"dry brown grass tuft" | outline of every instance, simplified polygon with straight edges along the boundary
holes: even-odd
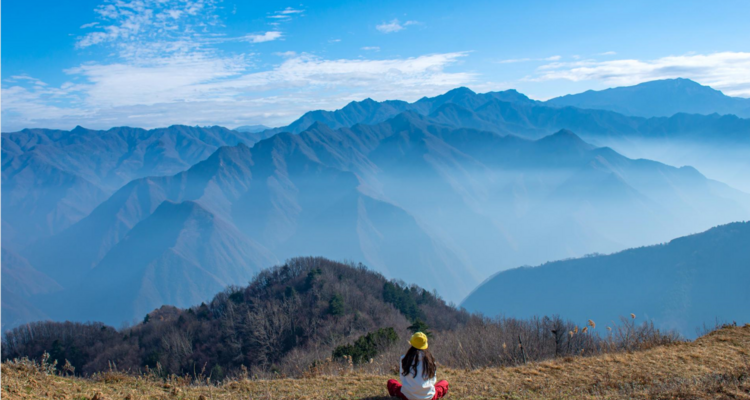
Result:
[[[605,354],[591,357],[570,357],[509,368],[487,368],[471,370],[439,369],[439,378],[448,380],[452,384],[448,398],[463,399],[556,399],[631,398],[642,399],[725,398],[750,399],[750,324],[743,327],[726,327],[691,342],[669,344],[638,352]],[[317,376],[299,379],[235,380],[218,385],[193,385],[179,379],[160,380],[116,374],[89,379],[64,377],[50,374],[27,361],[2,364],[2,399],[130,399],[202,399],[206,400],[245,399],[385,399],[385,381],[395,376],[364,374],[354,371],[338,376]]]

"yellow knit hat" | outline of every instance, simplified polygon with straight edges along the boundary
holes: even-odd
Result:
[[[413,334],[409,342],[412,346],[420,350],[424,350],[428,348],[428,339],[426,335],[424,333],[420,332],[415,332],[417,333]]]

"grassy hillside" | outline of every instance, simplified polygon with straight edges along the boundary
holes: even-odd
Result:
[[[693,341],[656,347],[645,351],[585,357],[568,357],[515,367],[462,370],[438,368],[439,378],[448,379],[452,385],[448,398],[470,399],[499,398],[503,399],[616,398],[666,399],[677,398],[750,398],[750,323],[742,327],[726,327]],[[339,371],[337,376],[325,374],[312,374],[302,379],[250,379],[241,377],[223,382],[219,385],[188,383],[179,379],[160,380],[145,376],[136,377],[115,373],[98,374],[91,379],[71,378],[46,373],[37,365],[27,362],[2,364],[2,399],[9,399],[192,399],[230,399],[241,398],[264,399],[387,399],[384,384],[387,379],[395,377],[395,373],[386,371],[381,374],[362,374],[353,367]]]

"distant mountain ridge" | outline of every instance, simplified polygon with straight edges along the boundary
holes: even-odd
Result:
[[[255,133],[270,129],[268,126],[262,125],[243,125],[245,126],[240,126],[234,129],[235,131],[240,132],[244,132]]]
[[[658,118],[644,118],[595,104],[567,104],[574,103],[573,99],[588,93],[604,93],[590,91],[580,95],[570,95],[543,102],[533,100],[514,90],[478,94],[465,87],[457,88],[438,96],[430,98],[425,97],[413,103],[395,100],[378,102],[368,98],[359,102],[352,102],[341,109],[333,111],[310,111],[288,126],[267,130],[262,134],[271,135],[280,132],[300,133],[318,121],[334,129],[362,124],[371,125],[385,121],[404,111],[412,111],[418,114],[433,117],[435,121],[457,127],[473,128],[534,138],[542,137],[561,129],[573,130],[586,138],[620,137],[664,138],[669,136],[685,139],[722,135],[713,139],[720,140],[750,142],[750,120],[742,119],[732,115],[683,115],[701,113],[670,99],[680,97],[682,92],[674,94],[667,91],[675,86],[691,89],[699,88],[698,92],[719,96],[731,103],[746,104],[750,108],[750,99],[728,97],[715,90],[685,79],[678,80],[654,81],[627,88],[607,89],[616,92],[620,90],[636,93],[630,97],[648,97],[648,93],[665,88],[659,102],[669,104],[676,103],[677,112],[649,116]]]
[[[716,227],[705,232],[675,239],[665,244],[627,250],[615,254],[552,262],[536,267],[524,267],[503,271],[488,279],[465,299],[462,305],[472,312],[480,312],[490,316],[501,314],[509,317],[524,318],[536,315],[564,315],[582,323],[592,318],[600,329],[623,316],[628,318],[632,312],[641,320],[650,320],[663,329],[673,329],[688,337],[695,337],[699,328],[720,322],[743,321],[750,319],[750,295],[746,289],[750,276],[750,222],[742,222]]]
[[[460,87],[449,91],[444,94],[430,98],[425,97],[413,103],[397,100],[389,100],[381,102],[375,101],[369,98],[361,101],[352,101],[340,110],[330,111],[318,110],[308,112],[288,126],[270,129],[263,134],[270,135],[280,132],[299,133],[307,129],[316,122],[322,123],[333,129],[353,126],[359,124],[371,125],[383,122],[405,111],[412,111],[422,115],[429,115],[445,104],[455,104],[466,109],[473,109],[493,100],[524,104],[536,104],[537,102],[514,90],[478,94],[465,87]]]
[[[732,114],[722,115],[717,114],[703,115],[686,113],[697,110],[690,108],[676,108],[666,116],[647,118],[626,115],[591,104],[591,108],[569,106],[555,102],[537,102],[513,90],[477,94],[464,86],[432,98],[424,98],[412,103],[397,101],[376,102],[370,99],[351,103],[339,110],[309,112],[288,126],[265,131],[260,134],[269,136],[284,131],[299,133],[316,123],[322,123],[332,128],[352,127],[358,124],[377,124],[405,111],[431,117],[431,122],[458,128],[470,128],[520,136],[534,139],[543,137],[563,129],[572,130],[584,139],[598,146],[612,147],[631,157],[652,159],[672,165],[692,165],[712,177],[721,180],[750,193],[750,159],[746,155],[750,148],[750,119],[744,119]],[[646,97],[660,98],[663,104],[681,104],[677,99],[682,91],[667,90],[673,81],[656,81],[642,85],[648,88],[667,86],[663,95]],[[680,87],[698,87],[697,92],[716,95],[738,104],[744,103],[745,99],[727,97],[718,92],[688,80],[675,80]],[[636,98],[645,97],[638,87],[612,89],[636,91]],[[691,96],[699,104],[701,96]],[[657,110],[660,105],[649,106]]]
[[[548,100],[545,104],[556,106],[572,106],[580,108],[609,110],[628,115],[644,117],[669,117],[678,113],[735,115],[741,118],[750,118],[750,99],[726,96],[721,92],[688,79],[677,78],[646,82],[633,86],[612,88],[599,91],[590,90],[582,93],[562,96]]]

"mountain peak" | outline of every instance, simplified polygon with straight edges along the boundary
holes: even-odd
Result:
[[[555,147],[560,146],[575,147],[583,149],[592,149],[593,146],[584,141],[575,133],[567,129],[562,129],[555,133],[538,140],[538,143],[555,146]]]
[[[461,86],[461,87],[456,88],[449,91],[444,94],[445,96],[454,97],[452,96],[463,95],[475,95],[476,93],[470,89],[466,87]]]

